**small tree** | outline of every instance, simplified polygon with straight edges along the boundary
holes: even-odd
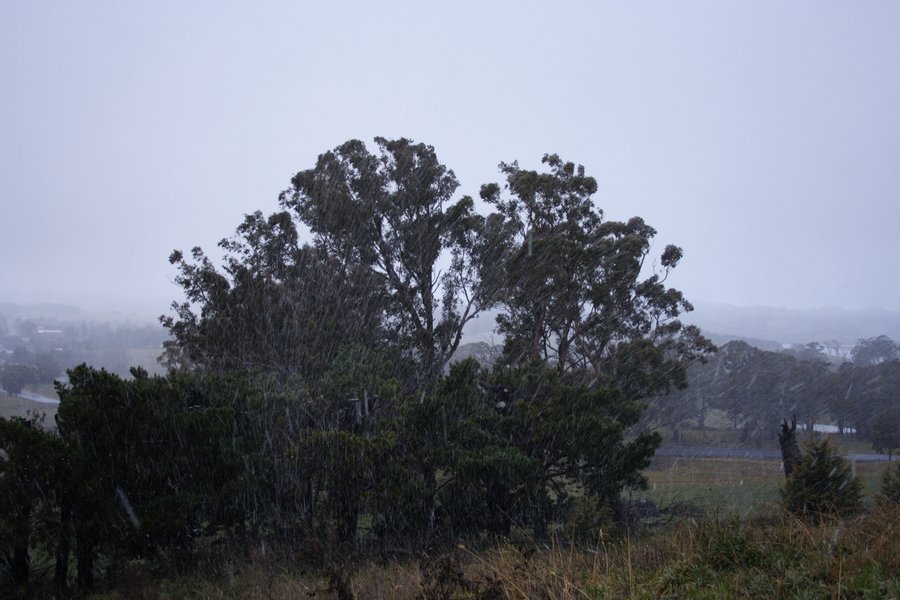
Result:
[[[0,367],[0,384],[10,395],[17,395],[22,392],[23,387],[35,382],[36,378],[36,370],[32,365],[20,364],[9,364]]]
[[[893,467],[886,470],[882,475],[881,492],[881,496],[880,501],[885,501],[900,502],[900,462]]]
[[[873,449],[879,452],[887,452],[891,459],[895,449],[900,449],[900,408],[884,411],[871,420],[869,434],[872,444]]]
[[[900,354],[897,343],[885,335],[882,335],[877,337],[865,339],[860,339],[858,343],[851,352],[851,358],[856,365],[863,366],[869,366],[896,359]]]
[[[880,501],[900,502],[900,463],[898,463],[885,471],[881,478],[881,496]]]
[[[850,463],[835,450],[826,437],[808,444],[803,457],[787,480],[785,489],[782,493],[784,506],[787,511],[798,516],[818,521],[827,515],[844,516],[857,512],[860,508],[863,488],[861,480],[853,475]]]

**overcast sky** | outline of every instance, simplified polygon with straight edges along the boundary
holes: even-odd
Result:
[[[159,315],[178,296],[167,255],[199,245],[217,256],[216,241],[230,234],[248,211],[272,212],[294,172],[312,167],[318,154],[351,138],[406,137],[430,144],[461,181],[460,192],[476,195],[481,183],[498,180],[497,163],[515,160],[532,169],[548,151],[583,165],[601,186],[595,200],[611,219],[640,215],[658,230],[657,253],[669,242],[683,246],[686,258],[669,281],[693,300],[748,305],[900,309],[899,228],[900,222],[900,1],[801,2],[490,2],[241,2],[44,2],[4,0],[0,13],[0,300],[61,302]]]

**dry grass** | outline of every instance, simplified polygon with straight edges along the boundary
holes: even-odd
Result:
[[[547,545],[502,543],[481,551],[462,544],[430,557],[385,563],[363,561],[340,573],[310,572],[270,564],[264,556],[254,555],[239,572],[212,580],[182,579],[143,584],[103,595],[107,598],[273,598],[443,599],[454,598],[485,599],[527,598],[570,599],[627,598],[900,598],[900,506],[892,504],[877,507],[856,519],[813,525],[780,514],[762,519],[684,522],[666,531],[634,536],[598,537],[597,543],[583,547],[553,541]]]

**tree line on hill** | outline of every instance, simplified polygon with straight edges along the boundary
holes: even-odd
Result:
[[[118,324],[44,316],[40,317],[7,319],[0,313],[0,388],[13,395],[18,394],[27,386],[50,384],[64,375],[67,368],[82,362],[105,368],[122,376],[129,376],[129,351],[138,348],[159,348],[166,337],[165,329],[152,325]]]
[[[682,325],[678,316],[693,307],[664,281],[683,256],[679,247],[667,246],[646,273],[655,231],[637,216],[626,222],[606,220],[590,199],[598,184],[578,165],[547,154],[542,173],[501,162],[504,184],[482,185],[479,197],[493,212],[479,215],[471,196],[453,200],[459,182],[428,145],[377,138],[374,152],[354,140],[321,155],[313,167],[295,174],[275,214],[251,213],[220,246],[225,256],[218,265],[199,248],[170,255],[184,297],[162,321],[172,336],[163,357],[170,374],[154,377],[136,368],[129,379],[83,365],[69,371],[69,384],[60,386],[57,431],[46,431],[37,419],[4,421],[0,439],[2,557],[15,586],[25,589],[31,548],[56,558],[57,589],[66,590],[69,556],[75,555],[78,588],[91,589],[98,555],[111,564],[138,555],[182,568],[200,548],[216,540],[243,548],[262,542],[320,549],[319,558],[364,545],[386,552],[426,548],[463,536],[503,536],[524,527],[538,538],[566,518],[573,497],[587,499],[598,515],[622,515],[621,491],[646,485],[642,474],[660,441],[658,434],[635,431],[646,397],[685,385],[686,366],[715,349],[695,327]],[[498,330],[505,338],[500,364],[487,371],[470,359],[446,368],[468,322],[486,308],[499,311]],[[300,227],[310,230],[312,242],[300,243]]]
[[[849,361],[837,363],[822,345],[813,343],[779,352],[762,350],[738,341],[726,343],[709,361],[693,363],[688,369],[688,387],[654,399],[647,416],[651,421],[672,429],[675,439],[686,426],[704,429],[711,410],[716,409],[724,413],[736,429],[740,429],[744,440],[760,444],[766,439],[773,439],[781,420],[787,415],[796,415],[809,431],[815,423],[834,422],[841,433],[852,429],[858,438],[871,442],[874,450],[889,452],[900,448],[900,356],[897,343],[885,336],[860,340],[851,352]]]

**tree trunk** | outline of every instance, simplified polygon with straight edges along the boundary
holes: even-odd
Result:
[[[307,534],[313,531],[314,525],[314,513],[315,495],[311,478],[308,478],[303,494],[305,504],[303,507],[305,525],[306,523]]]
[[[14,547],[11,568],[12,581],[15,588],[21,590],[27,590],[30,571],[30,559],[27,542],[17,541]]]
[[[532,333],[532,338],[530,341],[529,356],[529,360],[539,360],[541,357],[541,340],[543,339],[545,316],[546,318],[546,307],[542,306],[539,310],[535,322]]]
[[[30,529],[31,507],[27,505],[15,511],[15,518],[19,521],[15,525],[12,532],[14,541],[9,573],[14,587],[28,595],[28,583],[30,571],[30,557],[28,548],[30,535]]]
[[[54,579],[54,587],[57,597],[65,597],[68,592],[68,573],[71,533],[70,529],[71,521],[71,504],[65,500],[60,507],[61,512],[55,560]]]
[[[84,529],[89,526],[85,523],[76,532],[76,546],[77,576],[77,583],[79,591],[86,594],[92,591],[94,586],[94,548],[95,544],[93,535]]]
[[[547,536],[547,523],[546,512],[543,504],[539,505],[533,513],[532,530],[533,536],[535,540],[544,540]]]
[[[435,522],[436,502],[437,485],[436,476],[436,468],[429,463],[425,468],[423,473],[425,485],[426,512],[427,518],[424,540],[424,544],[426,548],[430,545],[434,531]]]
[[[341,514],[338,519],[338,525],[337,530],[339,543],[346,544],[350,542],[355,542],[358,525],[358,513],[351,506],[341,511]]]

